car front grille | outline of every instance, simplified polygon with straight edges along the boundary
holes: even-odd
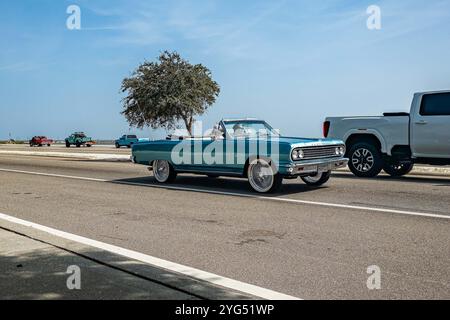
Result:
[[[303,150],[304,154],[303,160],[317,159],[324,158],[335,157],[339,157],[339,155],[336,155],[336,147],[338,147],[338,145],[334,145],[332,146],[316,147],[312,147],[300,148]]]

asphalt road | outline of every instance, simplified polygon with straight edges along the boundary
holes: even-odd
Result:
[[[450,218],[450,179],[434,177],[409,177],[395,180],[384,176],[373,179],[357,179],[347,173],[336,173],[325,187],[313,189],[302,184],[300,180],[286,180],[282,193],[272,196],[254,196],[245,180],[226,178],[210,179],[203,176],[182,175],[170,189],[156,185],[147,168],[129,163],[119,163],[25,156],[20,157],[0,155],[0,212],[37,223],[182,264],[305,299],[425,299],[450,298]],[[366,285],[367,267],[375,264],[381,268],[381,290],[369,290]],[[58,176],[37,175],[32,173],[45,173]]]

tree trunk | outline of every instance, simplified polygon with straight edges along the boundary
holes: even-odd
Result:
[[[190,136],[192,136],[192,129],[193,121],[193,117],[191,116],[192,117],[183,118],[183,119],[185,123],[186,128]]]

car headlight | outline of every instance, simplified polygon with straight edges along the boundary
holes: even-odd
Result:
[[[304,153],[302,149],[295,149],[294,151],[293,149],[292,155],[292,159],[295,160],[300,160],[304,158]]]
[[[335,149],[335,154],[339,156],[343,156],[345,153],[345,147],[341,146],[337,147]]]
[[[298,150],[298,155],[299,159],[303,159],[304,157],[304,151],[301,149]]]

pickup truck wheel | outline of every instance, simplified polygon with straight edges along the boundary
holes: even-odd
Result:
[[[348,165],[353,174],[359,177],[373,177],[377,176],[380,172],[383,166],[383,161],[380,150],[379,150],[373,145],[369,143],[365,142],[359,142],[351,146],[349,152],[349,156],[350,160]]]
[[[175,171],[168,161],[164,160],[155,160],[153,163],[153,171],[155,179],[160,183],[172,182],[175,180],[176,176],[177,175]]]
[[[412,163],[391,163],[387,162],[383,167],[383,170],[388,174],[393,177],[399,177],[407,174],[413,170],[414,164]]]
[[[71,145],[70,144],[68,141],[65,142],[66,148],[70,148]]]
[[[254,159],[249,165],[247,170],[247,174],[249,183],[254,190],[260,193],[270,193],[278,191],[281,189],[283,177],[279,173],[275,173],[276,171],[272,164],[268,161],[264,159]]]
[[[331,171],[326,171],[328,172],[318,173],[314,176],[310,176],[302,177],[301,178],[307,185],[314,186],[320,186],[324,184],[330,179],[331,175]]]

